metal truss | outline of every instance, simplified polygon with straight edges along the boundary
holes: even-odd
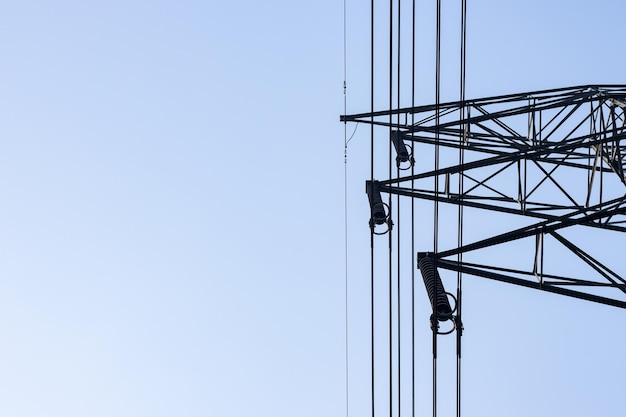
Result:
[[[529,225],[478,241],[438,252],[435,256],[437,267],[614,306],[626,308],[626,280],[562,235],[564,230],[592,228],[611,233],[626,231],[626,177],[624,171],[626,152],[626,85],[587,85],[422,106],[343,116],[340,120],[388,127],[391,141],[400,137],[417,152],[418,146],[428,145],[449,151],[448,157],[443,153],[441,168],[420,170],[418,165],[411,175],[377,181],[369,185],[380,192],[520,216],[530,221]],[[458,255],[526,238],[536,240],[534,264],[532,270],[522,270],[500,265],[489,265],[451,260]],[[543,236],[549,236],[596,272],[583,278],[543,273]],[[452,158],[461,148],[464,156],[461,160]],[[434,177],[441,179],[437,190],[433,185]],[[460,193],[458,186],[461,181],[464,186]]]

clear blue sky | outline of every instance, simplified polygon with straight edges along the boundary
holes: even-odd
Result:
[[[337,121],[343,110],[343,1],[306,2],[268,1],[6,1],[0,8],[0,417],[345,416],[344,325],[343,126]],[[466,325],[466,416],[622,415],[620,379],[626,368],[619,349],[623,346],[622,311],[486,283],[467,296],[479,302],[486,293],[497,296],[497,314],[477,309]],[[468,97],[580,84],[624,82],[623,23],[626,7],[622,1],[469,1]],[[368,413],[367,305],[368,255],[367,203],[364,194],[365,130],[356,134],[349,148],[350,263],[350,417]],[[348,0],[348,112],[368,111],[368,4]],[[423,102],[434,97],[429,69],[423,70]],[[424,31],[434,18],[430,4],[423,9]],[[433,55],[424,51],[425,69]]]

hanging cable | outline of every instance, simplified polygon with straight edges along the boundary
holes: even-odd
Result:
[[[415,255],[415,199],[411,199],[411,289],[411,326],[412,330],[411,337],[411,362],[412,366],[411,381],[411,416],[415,417],[415,271],[416,269],[414,253]],[[412,0],[412,38],[411,47],[412,51],[411,76],[411,107],[415,107],[415,27],[416,13],[415,0]],[[411,164],[411,176],[414,177],[415,173],[415,164]],[[414,125],[414,114],[412,111],[411,116],[411,124]],[[414,189],[414,178],[411,181],[411,188]]]
[[[349,289],[348,248],[348,187],[347,148],[348,143],[347,128],[347,121],[344,121],[344,233],[345,275],[345,370],[345,416],[349,417],[349,317],[348,298]],[[344,78],[343,82],[344,114],[347,115],[347,0],[344,0],[343,5],[343,72]]]
[[[370,303],[371,347],[371,416],[375,417],[375,345],[374,340],[375,334],[374,305],[375,307],[374,298],[374,229],[371,227],[370,238]],[[374,110],[374,0],[371,0],[371,20],[370,43],[371,50],[370,53],[370,92],[371,90],[370,101],[371,120],[370,129],[370,181],[374,182],[374,118],[373,114]]]
[[[435,94],[436,98],[435,103],[435,143],[434,158],[435,172],[439,171],[439,151],[440,125],[440,90],[441,34],[441,0],[437,0],[436,11],[436,55]],[[437,339],[438,325],[435,308],[433,307],[432,331],[433,347],[433,385],[432,389],[433,393],[433,417],[437,417]],[[439,176],[435,174],[434,183],[434,204],[433,227],[433,241],[434,265],[435,271],[437,268],[438,238],[439,192]],[[435,288],[435,298],[438,296]]]
[[[393,266],[392,255],[393,234],[390,228],[388,242],[388,318],[389,338],[388,342],[389,346],[389,417],[393,417],[393,332]],[[389,97],[389,109],[393,109],[393,43],[394,39],[393,34],[393,0],[389,0],[389,5]],[[389,158],[388,169],[388,178],[392,178],[392,144],[389,140],[388,153]],[[391,137],[392,129],[393,116],[390,111],[389,118],[389,137]],[[392,195],[389,193],[389,212],[392,213]]]
[[[402,399],[401,395],[402,391],[401,386],[401,308],[401,238],[400,233],[401,229],[400,224],[401,219],[400,210],[400,197],[398,194],[397,199],[397,221],[398,225],[397,232],[397,354],[397,385],[398,407],[397,416],[401,417],[401,409]],[[397,100],[397,109],[400,109],[401,99],[401,0],[398,0],[397,9],[397,76],[396,74],[397,82],[396,94]],[[396,162],[396,177],[400,178],[400,167]],[[397,125],[400,126],[400,115],[398,112],[397,119]]]
[[[465,112],[466,108],[465,100],[466,80],[466,45],[467,23],[467,7],[466,0],[461,0],[461,33],[460,76],[460,124],[461,134],[459,138],[459,165],[460,167],[458,189],[458,198],[463,200],[464,186],[464,148],[467,143],[468,126],[465,120],[466,116]],[[461,344],[461,340],[463,329],[462,318],[462,272],[458,270],[457,277],[457,305],[456,328],[456,345],[457,355],[456,378],[456,411],[457,417],[461,417]],[[457,247],[463,247],[463,204],[458,204],[458,226]],[[463,260],[462,252],[459,252],[457,259],[458,264],[461,265]]]
[[[376,396],[375,398],[374,379],[375,377],[374,370],[374,229],[370,227],[370,341],[371,363],[371,387],[372,417],[375,417],[375,406]],[[371,120],[370,129],[370,181],[374,182],[374,0],[371,0],[370,13],[370,22],[370,111],[372,115],[370,119]]]

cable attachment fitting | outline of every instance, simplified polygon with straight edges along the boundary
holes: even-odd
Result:
[[[369,224],[374,234],[379,235],[385,234],[391,230],[393,226],[393,223],[390,217],[390,210],[389,205],[383,202],[378,186],[376,181],[366,181],[366,194],[367,192],[371,213]],[[381,231],[375,231],[377,225],[386,225],[385,229]]]
[[[458,316],[454,316],[453,320],[454,324],[454,327],[457,331],[460,337],[462,334],[464,329],[460,316],[456,315]]]
[[[397,154],[396,159],[396,164],[398,169],[403,170],[407,170],[414,166],[414,162],[413,150],[411,146],[407,146],[404,141],[405,137],[405,133],[399,130],[391,130],[391,140],[393,144]],[[408,165],[402,165],[408,161]]]

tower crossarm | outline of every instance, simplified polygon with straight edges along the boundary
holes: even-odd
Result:
[[[533,271],[521,271],[478,264],[460,263],[453,260],[439,259],[437,263],[437,268],[463,273],[472,276],[480,277],[537,290],[548,292],[593,302],[626,309],[626,301],[618,297],[624,290],[624,284],[609,284],[552,275],[548,277],[556,280],[553,282],[537,280]],[[607,289],[620,290],[613,296],[599,295],[592,290],[600,288]]]

